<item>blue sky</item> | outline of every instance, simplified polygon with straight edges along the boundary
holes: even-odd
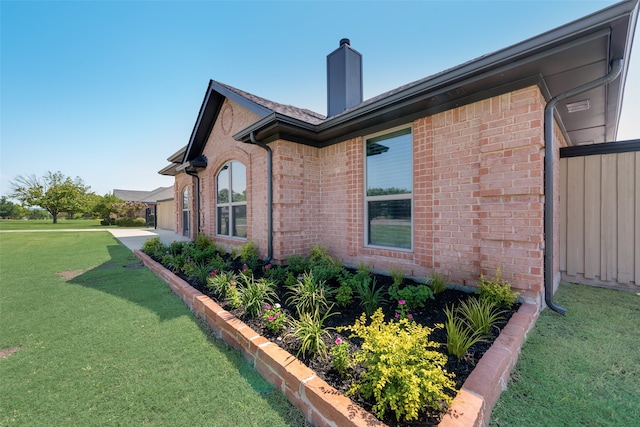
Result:
[[[168,164],[166,159],[188,141],[210,78],[278,102],[307,108],[326,115],[326,55],[338,47],[340,38],[350,38],[352,47],[363,54],[364,99],[524,40],[616,3],[612,1],[479,1],[278,2],[166,1],[0,1],[1,36],[0,195],[9,194],[8,182],[19,175],[44,175],[48,170],[83,179],[94,192],[102,195],[115,189],[148,190],[173,184],[173,180],[156,172]],[[632,112],[640,112],[640,42],[636,41],[636,48],[630,64],[618,140],[640,138],[640,122],[632,119]]]

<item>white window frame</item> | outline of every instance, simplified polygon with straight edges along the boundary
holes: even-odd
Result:
[[[364,176],[363,183],[364,215],[363,222],[364,226],[363,245],[368,248],[381,249],[403,252],[413,252],[414,244],[414,220],[415,216],[414,201],[415,178],[413,160],[414,162],[414,132],[413,125],[403,125],[367,135],[363,139],[363,170]],[[367,142],[371,139],[394,133],[403,130],[408,130],[411,137],[411,155],[408,161],[412,171],[411,186],[411,192],[407,194],[398,194],[379,196],[367,196],[368,181],[367,160]],[[369,243],[369,202],[374,201],[384,201],[386,200],[410,200],[411,208],[411,222],[411,243],[409,248],[397,246],[389,246]]]
[[[247,200],[233,202],[233,168],[232,164],[237,163],[242,164],[245,168],[245,174],[246,172],[246,165],[238,160],[230,160],[219,168],[215,176],[215,193],[214,197],[215,203],[216,229],[216,236],[246,241],[249,237],[235,236],[232,233],[233,227],[230,225],[234,223],[234,207],[239,206],[245,206],[245,219],[248,223],[248,217]],[[223,171],[226,166],[228,169],[228,197],[229,201],[225,203],[218,203],[218,194],[220,189],[218,187],[218,180],[219,174]],[[228,207],[229,211],[229,217],[228,234],[219,234],[220,224],[219,226],[220,218],[218,212],[218,207]]]

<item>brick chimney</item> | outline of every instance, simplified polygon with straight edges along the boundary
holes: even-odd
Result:
[[[340,47],[327,56],[327,73],[328,117],[341,113],[347,109],[359,104],[363,101],[362,55],[350,47],[350,40],[345,38],[340,41]]]

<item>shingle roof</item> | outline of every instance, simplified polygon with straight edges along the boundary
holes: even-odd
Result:
[[[310,110],[296,107],[291,105],[281,104],[255,95],[220,82],[215,82],[220,85],[247,99],[268,109],[274,112],[312,124],[319,124],[326,120],[326,116],[320,114]]]

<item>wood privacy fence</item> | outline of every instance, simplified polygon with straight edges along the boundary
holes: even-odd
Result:
[[[589,284],[619,289],[640,290],[640,140],[617,143],[609,143],[592,146],[573,147],[561,150],[560,193],[561,214],[560,227],[560,270],[564,281]]]

